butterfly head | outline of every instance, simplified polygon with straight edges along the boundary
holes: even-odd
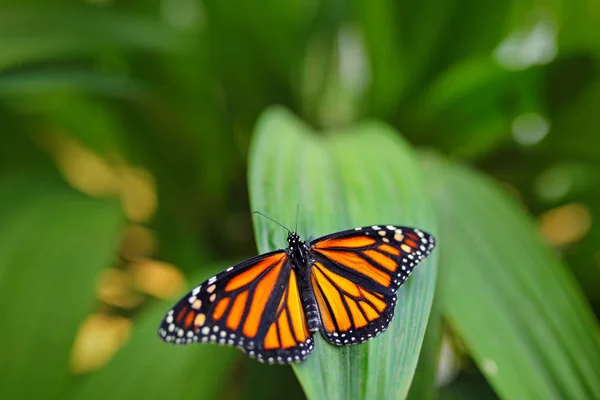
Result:
[[[287,251],[290,257],[299,261],[302,263],[305,263],[307,258],[307,248],[305,242],[301,240],[300,236],[295,232],[289,232],[287,240],[289,245]]]
[[[302,243],[299,235],[295,232],[289,232],[288,235],[287,240],[290,247],[295,246]]]

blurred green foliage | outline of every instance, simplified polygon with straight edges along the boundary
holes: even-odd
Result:
[[[533,398],[599,398],[600,355],[597,316],[600,311],[600,45],[600,6],[586,1],[334,1],[95,0],[75,1],[4,0],[0,9],[0,199],[0,398],[215,398],[238,399],[333,396],[430,399]],[[267,367],[242,357],[238,351],[211,345],[178,347],[161,344],[155,332],[162,315],[183,290],[211,274],[258,252],[284,244],[279,231],[261,221],[253,229],[250,204],[290,225],[299,201],[303,234],[318,235],[360,223],[426,224],[437,233],[439,245],[435,256],[403,291],[395,327],[374,344],[339,350],[321,342],[313,359],[298,367]],[[269,109],[278,103],[297,116]],[[390,376],[400,384],[388,390]],[[278,127],[267,135],[264,124]],[[333,197],[340,212],[330,211]]]

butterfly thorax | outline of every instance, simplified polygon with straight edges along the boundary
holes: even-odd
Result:
[[[294,261],[294,266],[298,269],[305,268],[308,260],[308,253],[309,249],[305,242],[301,240],[298,234],[294,232],[289,232],[287,240],[289,245],[287,250],[288,256]]]
[[[290,232],[287,239],[289,245],[286,252],[292,261],[294,270],[296,271],[301,299],[306,318],[309,331],[318,331],[321,325],[321,321],[318,309],[318,304],[311,286],[310,275],[311,266],[314,261],[307,243],[301,240],[298,234],[294,232]]]

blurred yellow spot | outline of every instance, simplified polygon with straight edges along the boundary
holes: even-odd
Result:
[[[97,284],[96,290],[97,296],[101,301],[109,305],[121,308],[128,309],[134,308],[138,306],[144,301],[144,297],[140,294],[134,293],[131,287],[131,276],[125,271],[112,268],[105,271],[101,274]]]
[[[588,232],[591,226],[591,216],[588,208],[584,205],[577,203],[571,203],[546,211],[539,216],[539,227],[542,234],[547,241],[553,245],[564,245],[581,240]]]
[[[65,136],[59,135],[48,135],[42,138],[42,144],[51,152],[55,159],[57,166],[69,184],[76,189],[91,196],[109,196],[118,194],[120,184],[117,171],[108,163],[102,158]]]
[[[157,207],[157,200],[155,183],[152,175],[146,170],[139,168],[132,168],[128,167],[123,169],[123,173],[121,179],[121,187],[122,201],[125,212],[129,219],[135,222],[144,222],[149,220],[155,212]]]
[[[123,317],[98,314],[94,314],[87,317],[79,328],[72,350],[70,364],[70,368],[74,374],[81,374],[96,370],[108,363],[112,357],[123,345],[129,337],[131,331],[132,325],[131,321]]]
[[[183,291],[186,285],[185,279],[183,275],[177,268],[170,264],[158,261],[146,259],[137,261],[130,265],[131,274],[133,286],[138,290],[158,298],[168,299],[173,297]]]
[[[147,257],[153,255],[157,249],[158,245],[158,240],[153,231],[140,225],[129,225],[125,230],[121,242],[121,254],[126,260],[130,260],[142,257]]]
[[[59,169],[69,184],[76,189],[90,196],[114,196],[119,195],[125,212],[128,218],[135,222],[144,222],[149,220],[155,212],[157,207],[156,187],[153,176],[146,169],[129,167],[116,156],[115,162],[111,164],[101,157],[66,136],[52,134],[41,137],[41,143],[53,156]]]

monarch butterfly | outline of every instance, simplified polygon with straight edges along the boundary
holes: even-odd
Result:
[[[380,226],[374,225],[334,233],[309,242],[303,241],[296,232],[288,231],[288,247],[252,258],[227,269],[203,282],[182,298],[165,316],[158,330],[159,335],[164,341],[177,344],[189,344],[195,342],[216,343],[238,347],[251,357],[261,362],[286,364],[304,361],[314,348],[313,333],[320,330],[329,343],[341,346],[362,343],[385,331],[393,317],[397,291],[410,275],[414,267],[430,254],[435,245],[434,237],[418,229],[391,225]]]

